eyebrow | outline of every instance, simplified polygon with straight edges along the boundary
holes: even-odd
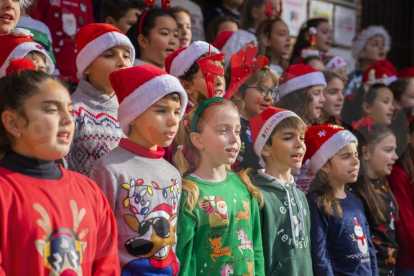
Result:
[[[45,100],[47,101],[43,101],[42,104],[48,104],[61,105],[62,103],[62,105],[65,104],[59,101],[53,100]],[[73,105],[72,102],[70,102],[67,104],[71,106]]]
[[[156,104],[152,106],[156,108],[161,108],[166,109],[171,108],[169,106],[161,104]],[[176,108],[176,110],[181,110],[181,107],[177,107],[179,108]]]
[[[294,131],[291,132],[284,132],[280,135],[297,135],[295,134],[300,135],[305,135],[297,132],[292,132]]]

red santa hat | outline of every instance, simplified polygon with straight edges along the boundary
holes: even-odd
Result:
[[[391,38],[387,31],[385,30],[383,26],[377,26],[373,25],[368,27],[363,30],[353,39],[352,46],[352,54],[354,58],[354,59],[358,60],[359,59],[359,55],[364,49],[366,44],[369,39],[375,36],[381,36],[384,38],[384,42],[385,50],[388,52],[391,48]]]
[[[23,37],[17,37],[13,35],[0,35],[0,43],[1,47],[0,56],[0,77],[6,76],[6,70],[10,63],[13,59],[24,58],[29,52],[34,51],[41,53],[46,57],[46,72],[51,75],[54,71],[54,67],[53,63],[48,54],[42,46],[29,38]]]
[[[187,94],[177,78],[171,75],[159,68],[152,65],[144,65],[118,70],[111,73],[109,77],[112,86],[118,98],[119,104],[118,115],[118,119],[125,135],[129,135],[129,124],[143,113],[157,101],[168,94],[175,92],[179,93],[181,99],[180,103],[181,107],[180,120],[184,114],[187,103]]]
[[[401,69],[401,70],[397,72],[397,77],[400,78],[414,78],[414,67],[406,67],[408,68]]]
[[[360,227],[360,225],[358,221],[357,222],[357,218],[354,217],[354,223],[356,227]]]
[[[354,142],[358,144],[357,138],[349,131],[339,126],[331,124],[325,124],[327,125],[313,126],[308,127],[305,136],[305,143],[307,148],[305,156],[303,160],[305,162],[310,158],[309,166],[312,172],[316,174],[326,163],[330,159],[334,156],[345,146],[350,142]]]
[[[378,60],[364,71],[362,79],[362,83],[366,83],[368,79],[369,73],[373,68],[375,71],[375,80],[376,84],[381,82],[383,76],[386,75],[387,77],[387,81],[386,85],[388,85],[393,82],[397,80],[397,71],[395,67],[387,60]]]
[[[171,206],[165,203],[162,203],[157,206],[150,212],[146,218],[146,220],[154,218],[157,218],[162,217],[168,220],[169,220],[173,213],[173,210]]]
[[[94,23],[86,25],[79,30],[77,34],[77,46],[78,54],[76,58],[77,72],[77,76],[79,80],[86,79],[86,75],[83,73],[92,62],[103,53],[109,49],[114,47],[123,45],[129,48],[131,64],[134,62],[135,56],[135,49],[128,37],[115,27],[109,24],[99,23]]]
[[[325,87],[327,86],[323,73],[319,71],[308,65],[300,64],[302,63],[290,66],[284,70],[280,77],[279,84],[279,97],[281,98],[294,91],[307,87],[318,85],[322,85]]]
[[[330,61],[325,64],[326,69],[329,70],[335,71],[343,67],[347,67],[347,63],[343,58],[339,56],[334,56]]]
[[[251,133],[251,137],[253,141],[254,151],[259,158],[262,159],[261,153],[263,148],[270,136],[275,127],[283,120],[289,117],[294,116],[300,118],[297,114],[291,111],[279,108],[271,107],[267,107],[262,113],[255,116],[249,120],[250,129]]]
[[[201,41],[195,41],[187,47],[182,47],[184,48],[179,49],[168,55],[165,61],[165,68],[168,73],[176,77],[183,76],[192,65],[204,54],[210,51],[216,54],[220,53],[218,49],[208,43]]]
[[[231,31],[226,31],[222,32],[212,44],[212,45],[218,49],[223,53],[226,53],[225,59],[226,67],[230,65],[231,56],[236,53],[237,53],[244,48],[249,44],[253,44],[255,46],[259,45],[255,36],[249,32],[244,30],[239,30],[235,32]]]

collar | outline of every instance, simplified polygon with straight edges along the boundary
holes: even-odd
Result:
[[[123,138],[120,141],[119,146],[137,155],[153,159],[159,159],[163,157],[165,152],[164,149],[158,146],[156,151],[151,150],[135,143],[127,139]]]
[[[283,185],[284,186],[288,185],[293,184],[294,180],[293,176],[291,174],[291,179],[290,181],[286,183],[286,182],[276,178],[266,173],[262,170],[258,170],[258,174],[272,182],[275,181],[278,183]]]

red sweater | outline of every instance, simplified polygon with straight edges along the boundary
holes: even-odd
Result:
[[[395,224],[397,241],[399,244],[399,249],[397,256],[396,267],[401,269],[414,270],[414,185],[409,184],[410,179],[407,173],[402,168],[395,164],[391,174],[388,178],[389,184],[394,194],[399,205],[399,220]]]
[[[60,180],[53,180],[37,179],[7,170],[0,166],[0,275],[24,276],[29,275],[88,275],[120,275],[120,267],[117,246],[117,231],[115,219],[105,197],[95,183],[82,175],[62,169],[62,176]]]
[[[77,51],[76,46],[76,32],[83,26],[90,23],[94,23],[93,13],[91,0],[39,0],[34,11],[30,14],[33,18],[41,21],[49,27],[52,37],[52,44],[57,66],[62,76],[68,77],[69,81],[79,83],[76,74],[77,71],[76,62]]]

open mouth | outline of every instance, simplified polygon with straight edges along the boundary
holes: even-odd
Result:
[[[171,48],[167,48],[165,51],[167,54],[168,55],[175,51],[175,50]]]
[[[228,148],[230,149],[226,149],[227,154],[228,153],[233,157],[237,157],[238,153],[238,150],[235,148]]]
[[[335,104],[334,107],[336,109],[342,109],[342,104]]]
[[[349,171],[349,173],[351,176],[356,177],[358,176],[358,169],[354,169],[354,170]]]
[[[175,132],[168,132],[163,135],[168,139],[173,139],[175,136]]]
[[[394,164],[394,162],[392,163],[387,164],[387,169],[391,171]]]
[[[64,143],[70,143],[69,136],[70,138],[70,133],[68,132],[61,132],[59,133],[58,133],[57,137],[58,141],[60,141]]]
[[[216,90],[214,91],[216,96],[222,96],[224,93],[224,91],[220,89],[218,90]]]
[[[263,110],[269,107],[271,105],[267,104],[260,104],[260,105]]]
[[[156,256],[154,257],[163,258],[168,254],[169,246],[169,245],[164,246],[166,247],[161,248],[158,252],[154,254]]]
[[[14,18],[13,16],[9,14],[6,14],[0,17],[2,20],[3,21],[6,23],[12,23],[14,19]]]
[[[302,162],[303,155],[300,153],[298,154],[292,155],[291,158],[296,162]]]

